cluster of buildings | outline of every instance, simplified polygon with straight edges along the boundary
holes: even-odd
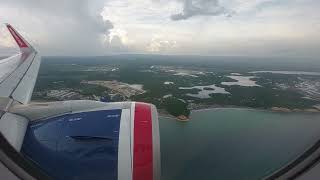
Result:
[[[82,98],[80,94],[69,89],[64,89],[62,90],[49,90],[46,94],[47,97],[59,100],[74,100]]]
[[[304,98],[313,100],[320,101],[320,81],[316,79],[308,79],[299,77],[299,81],[297,82],[290,82],[294,84],[295,85],[291,85],[283,83],[276,83],[277,88],[281,88],[279,89],[284,90],[290,89],[295,90],[299,92],[305,96]]]
[[[62,101],[67,100],[95,100],[105,102],[115,102],[127,100],[127,98],[120,94],[114,93],[108,94],[102,97],[94,95],[86,96],[74,91],[75,90],[69,89],[63,89],[59,90],[50,90],[43,92],[36,92],[37,96],[41,96],[42,98],[47,99]]]
[[[307,97],[314,100],[320,101],[320,81],[318,80],[312,80],[304,79],[300,78],[301,81],[302,79],[302,82],[296,85],[295,84],[295,89],[296,88],[303,92],[305,95]]]
[[[87,84],[102,86],[108,88],[111,92],[110,91],[111,96],[118,96],[118,95],[128,98],[132,96],[141,94],[145,93],[145,92],[142,85],[134,84],[132,85],[116,81],[83,81],[80,83]]]
[[[41,98],[39,99],[48,99],[61,101],[62,100],[96,100],[106,102],[115,102],[128,100],[131,96],[137,95],[145,93],[144,89],[143,91],[143,86],[138,84],[132,84],[132,85],[116,81],[83,81],[80,83],[85,84],[96,85],[101,86],[106,88],[107,93],[102,97],[93,94],[88,96],[89,95],[83,95],[76,90],[70,88],[66,88],[57,90],[49,90],[41,92],[36,92],[35,94]]]

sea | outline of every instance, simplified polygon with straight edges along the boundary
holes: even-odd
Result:
[[[263,178],[293,160],[320,139],[320,114],[304,113],[286,113],[249,109],[228,108],[212,109],[192,112],[190,122],[180,122],[168,117],[159,117],[160,132],[162,180],[255,180]]]

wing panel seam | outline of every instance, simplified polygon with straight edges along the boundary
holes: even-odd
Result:
[[[21,79],[19,79],[19,81],[16,85],[15,87],[10,94],[10,96],[8,97],[13,98],[12,96],[13,94],[16,90],[21,82],[24,78],[27,73],[34,62],[35,56],[36,58],[37,53],[35,51],[35,55],[34,55],[32,60],[26,71],[24,73]],[[23,103],[21,102],[17,100],[18,102]]]

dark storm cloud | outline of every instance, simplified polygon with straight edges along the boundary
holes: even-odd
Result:
[[[194,16],[214,16],[225,15],[229,17],[232,16],[233,12],[228,10],[224,7],[220,5],[219,0],[184,0],[183,3],[184,3],[183,10],[181,13],[175,14],[171,16],[171,19],[176,21],[177,20],[184,20],[190,18]]]

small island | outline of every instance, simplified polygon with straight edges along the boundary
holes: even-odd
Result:
[[[185,115],[181,115],[177,117],[177,120],[183,122],[188,122],[189,121],[189,117],[183,116]]]

